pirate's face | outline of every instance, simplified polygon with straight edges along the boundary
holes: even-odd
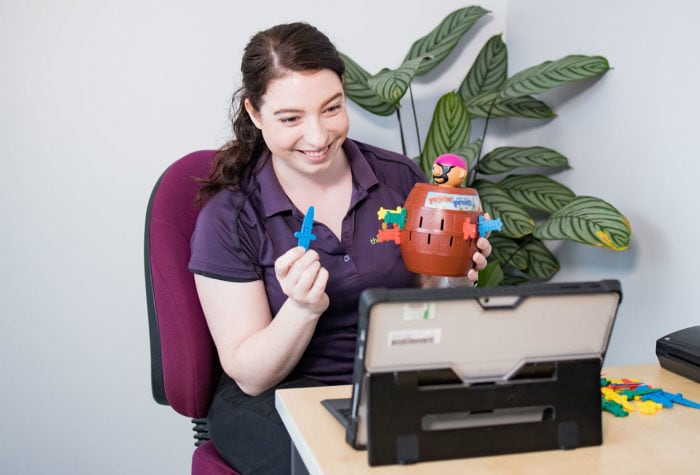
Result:
[[[434,162],[432,170],[432,175],[433,179],[436,184],[443,184],[447,182],[449,178],[448,173],[455,167],[453,166],[441,164],[435,163]]]

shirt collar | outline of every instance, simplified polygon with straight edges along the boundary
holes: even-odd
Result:
[[[294,206],[282,188],[275,174],[270,152],[266,150],[260,157],[260,164],[255,173],[256,179],[260,186],[261,198],[267,217],[283,212],[293,210]],[[350,139],[346,139],[343,146],[350,165],[353,178],[353,191],[350,206],[352,207],[366,196],[369,189],[378,183],[377,177],[356,143]]]

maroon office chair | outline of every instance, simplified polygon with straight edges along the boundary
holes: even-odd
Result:
[[[168,167],[155,185],[148,204],[145,226],[145,273],[151,353],[151,373],[153,397],[159,404],[170,405],[176,412],[191,418],[194,425],[195,448],[192,458],[192,475],[238,475],[218,454],[209,438],[206,418],[212,397],[222,371],[216,353],[197,295],[192,274],[187,270],[190,253],[190,240],[199,209],[194,203],[198,185],[195,179],[209,176],[214,151],[206,150],[191,153],[181,158]]]

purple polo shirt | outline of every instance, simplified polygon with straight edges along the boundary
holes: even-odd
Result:
[[[320,254],[320,263],[330,272],[326,290],[330,300],[329,307],[319,320],[313,337],[293,373],[332,383],[351,383],[358,322],[358,298],[363,290],[372,287],[409,287],[414,285],[413,275],[404,266],[398,246],[392,243],[377,243],[376,236],[381,224],[376,214],[381,207],[392,209],[401,206],[415,183],[426,181],[425,175],[411,160],[399,154],[348,139],[343,146],[353,174],[353,190],[349,209],[343,220],[340,240],[322,223],[314,222],[312,232],[316,237],[309,246]],[[244,281],[263,280],[272,316],[276,314],[286,299],[275,276],[274,263],[279,256],[298,244],[294,233],[300,230],[306,210],[298,210],[280,187],[268,151],[261,158],[255,172],[245,177],[236,191],[221,190],[209,200],[200,212],[191,242],[192,257],[188,266],[192,272],[228,281]]]

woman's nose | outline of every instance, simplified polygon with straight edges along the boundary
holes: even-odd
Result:
[[[319,148],[325,147],[327,140],[327,132],[325,127],[321,120],[317,119],[312,119],[307,122],[307,126],[305,132],[305,138],[309,145]]]

